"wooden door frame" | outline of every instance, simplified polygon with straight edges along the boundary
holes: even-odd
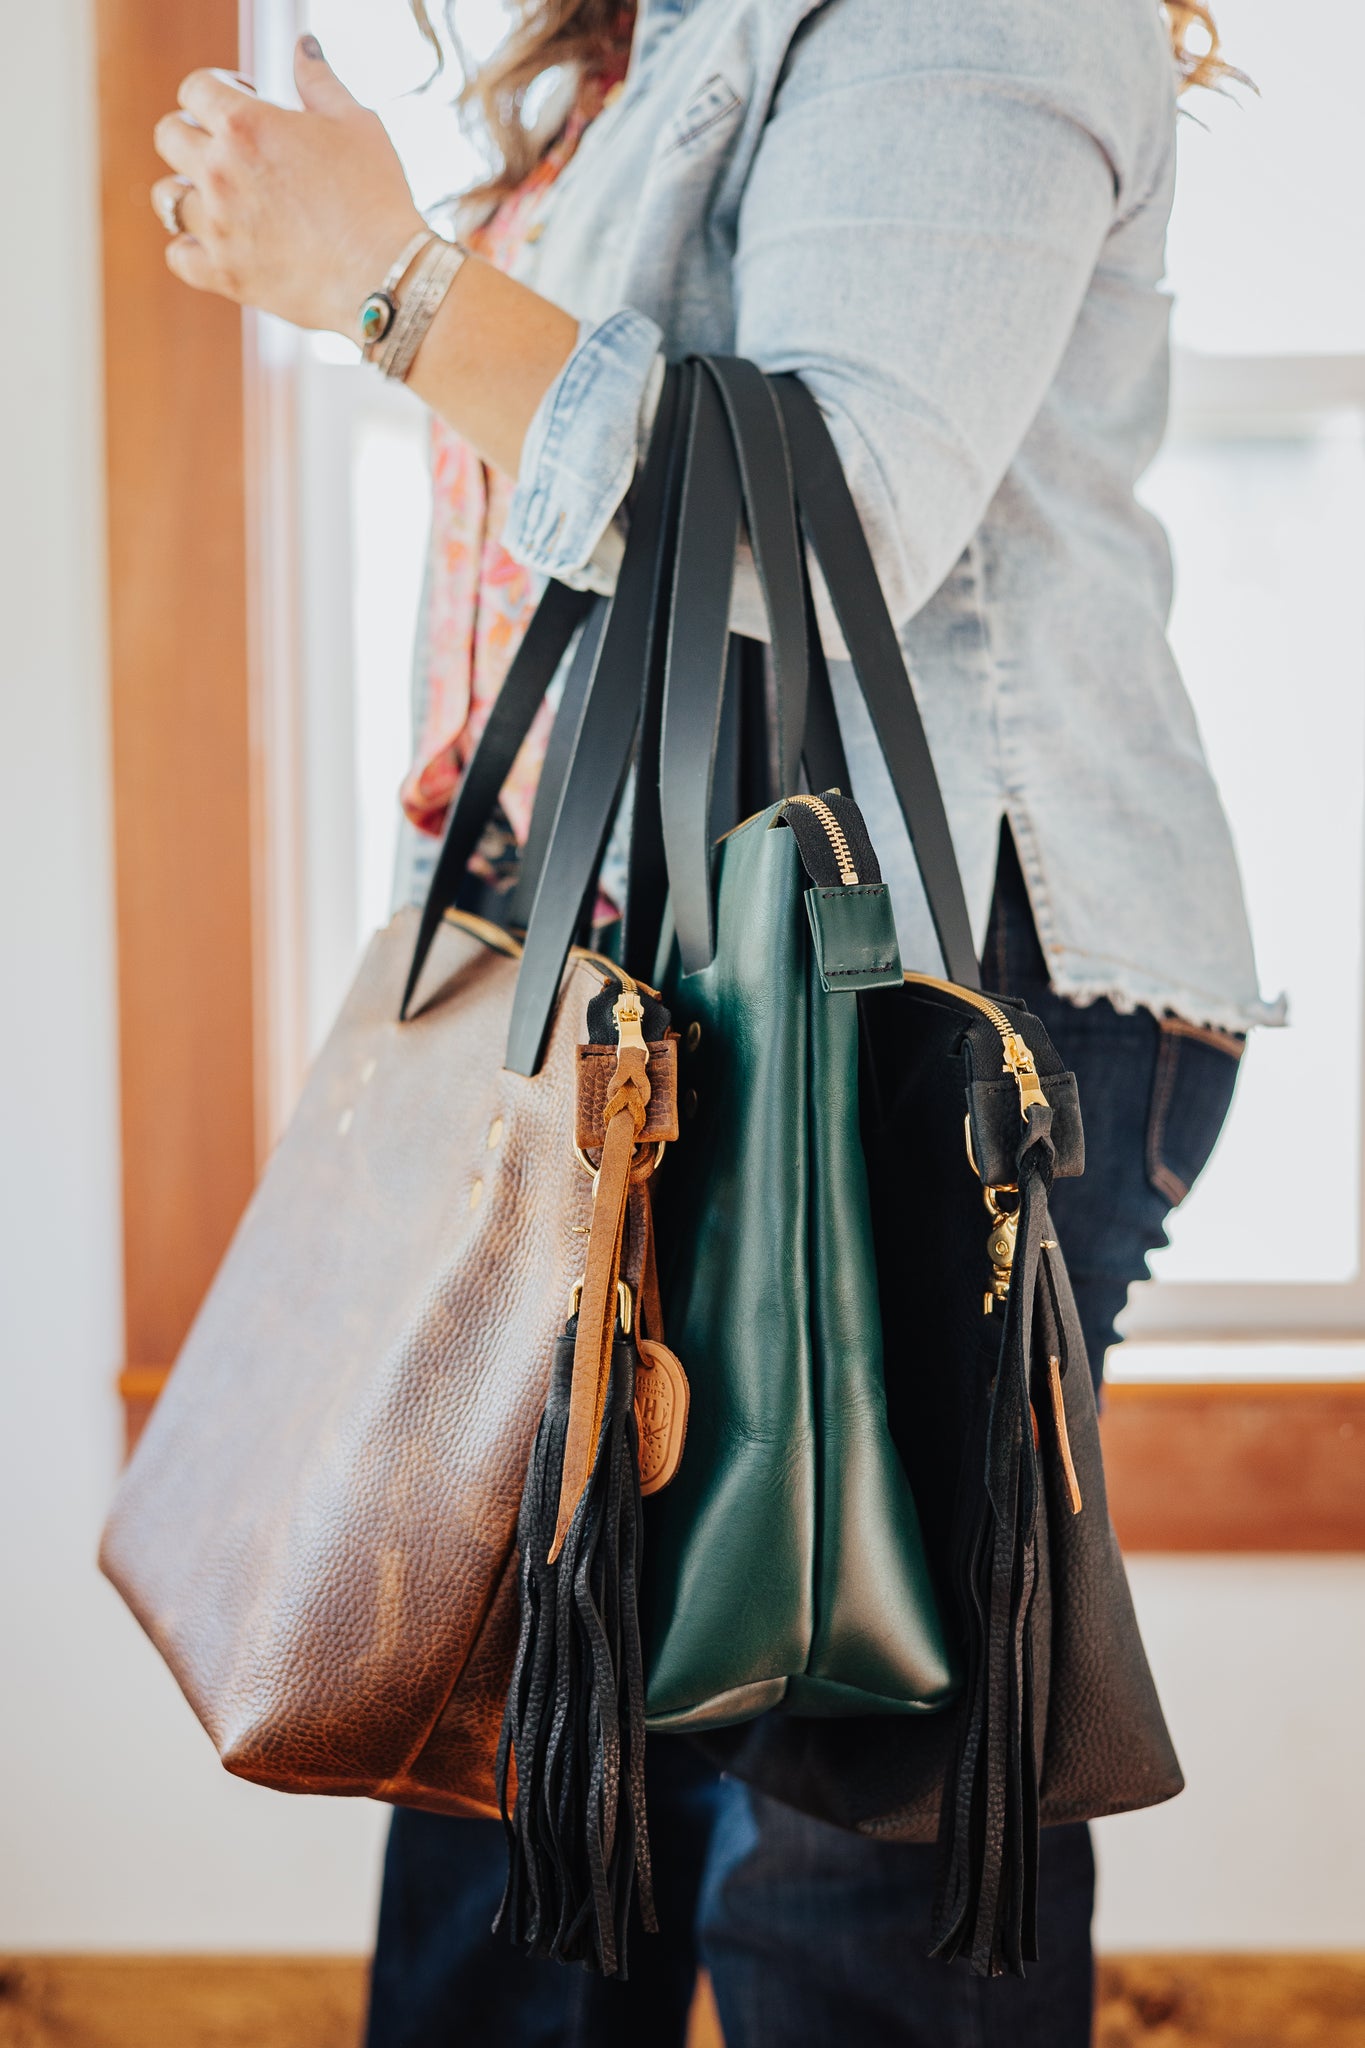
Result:
[[[258,1008],[262,990],[253,899],[256,871],[253,732],[248,635],[242,319],[230,304],[187,290],[164,266],[165,235],[149,208],[148,187],[161,168],[150,139],[186,71],[208,60],[235,67],[238,45],[237,0],[103,0],[96,10],[100,117],[111,710],[123,1167],[125,1355],[122,1389],[131,1411],[146,1407],[175,1355],[254,1182],[259,1153]]]
[[[146,191],[158,170],[150,133],[187,70],[208,60],[234,66],[252,25],[235,0],[103,0],[98,10],[103,230],[110,633],[124,1214],[125,1364],[120,1383],[131,1435],[146,1417],[233,1230],[302,1069],[301,895],[292,372],[231,305],[189,291],[169,274]],[[1365,1386],[1119,1386],[1109,1390],[1104,1427],[1110,1492],[1118,1532],[1133,1550],[1365,1550]]]

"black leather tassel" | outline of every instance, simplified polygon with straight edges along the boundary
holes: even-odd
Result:
[[[1023,1974],[1024,1963],[1037,1957],[1036,1912],[1039,1813],[1038,1760],[1034,1752],[1034,1703],[1030,1619],[1037,1582],[1040,1475],[1031,1402],[1033,1326],[1053,1159],[1047,1106],[1034,1105],[1018,1160],[1020,1207],[1013,1273],[984,1430],[984,1483],[980,1507],[964,1546],[961,1597],[967,1621],[967,1665],[958,1746],[944,1786],[933,1953],[949,1961],[965,1955],[975,1975]]]
[[[574,1354],[574,1322],[557,1346],[551,1388],[528,1469],[519,1519],[521,1631],[498,1751],[497,1782],[509,1853],[508,1883],[495,1925],[530,1952],[615,1975],[626,1975],[627,1932],[637,1880],[643,1924],[655,1929],[644,1782],[644,1677],[638,1618],[641,1518],[634,1394],[635,1346],[617,1333],[592,1470],[556,1561],[547,1562],[556,1529]]]

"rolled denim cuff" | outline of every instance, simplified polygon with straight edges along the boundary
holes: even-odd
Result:
[[[597,325],[584,324],[577,346],[540,403],[525,439],[519,474],[502,537],[503,544],[522,565],[578,588],[608,590],[614,581],[615,560],[603,560],[602,544],[635,476],[644,411],[656,390],[663,335],[659,327],[644,315],[624,308]]]

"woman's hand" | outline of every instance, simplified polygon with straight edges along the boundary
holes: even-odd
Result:
[[[400,163],[378,116],[357,103],[326,63],[315,37],[304,36],[295,50],[295,78],[304,110],[293,111],[262,101],[213,70],[193,71],[178,90],[181,112],[165,115],[155,130],[156,151],[177,175],[153,186],[153,202],[161,216],[177,195],[183,231],[168,244],[166,261],[175,274],[191,285],[276,314],[306,328],[333,329],[355,338],[358,309],[422,222]]]
[[[326,63],[314,37],[303,36],[295,52],[295,78],[304,109],[294,112],[263,101],[223,73],[196,70],[179,89],[182,114],[169,114],[156,126],[156,148],[174,174],[153,186],[153,204],[163,221],[175,205],[183,231],[168,243],[167,265],[190,285],[275,313],[303,327],[332,329],[356,339],[359,309],[422,224],[398,159],[377,116],[354,100]],[[465,264],[427,332],[407,381],[493,467],[515,476],[528,423],[577,342],[578,321],[527,287],[476,258]]]

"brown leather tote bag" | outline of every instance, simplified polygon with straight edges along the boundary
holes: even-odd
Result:
[[[585,921],[633,734],[642,671],[650,663],[660,560],[669,543],[677,377],[670,373],[633,510],[631,535],[611,606],[554,584],[538,609],[459,791],[426,908],[403,911],[375,938],[121,1482],[104,1535],[100,1562],[166,1660],[230,1772],[282,1790],[369,1796],[450,1813],[497,1814],[497,1748],[520,1629],[515,1534],[526,1475],[594,1217],[593,1183],[575,1150],[596,1141],[579,1101],[589,1004],[618,973],[569,947]],[[547,775],[522,878],[534,899],[525,945],[451,903],[521,738],[579,628],[555,734],[603,770],[573,785],[592,815],[566,809],[561,761]],[[669,1046],[658,1046],[648,1118],[635,1134],[642,1157],[677,1132]],[[529,1052],[517,1057],[515,1025],[531,988],[538,1019]]]
[[[518,1626],[513,1550],[522,1483],[581,1251],[592,1188],[574,1158],[574,1067],[587,1004],[603,977],[580,962],[566,980],[541,1073],[531,1080],[501,1067],[517,972],[516,949],[477,920],[443,921],[430,949],[428,1002],[404,1025],[396,1022],[418,917],[406,910],[376,937],[125,1475],[105,1534],[101,1563],[170,1666],[230,1772],[288,1791],[367,1795],[454,1813],[496,1813],[493,1765]]]

